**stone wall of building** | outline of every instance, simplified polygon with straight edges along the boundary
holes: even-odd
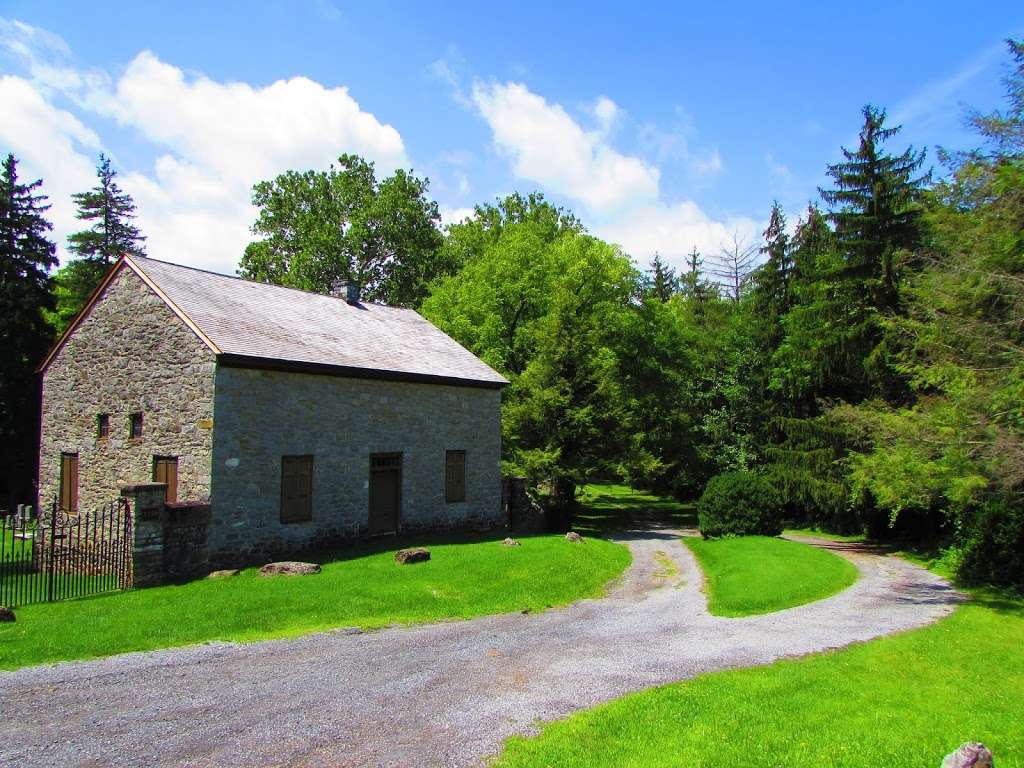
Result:
[[[216,374],[215,433],[211,497],[213,512],[210,535],[211,565],[229,566],[367,534],[368,517],[369,459],[371,453],[403,453],[400,524],[403,531],[451,528],[488,528],[503,525],[500,465],[500,390],[231,368],[221,366]],[[313,455],[312,522],[284,524],[280,522],[282,455]],[[466,502],[445,503],[445,450],[466,450]]]
[[[40,503],[49,504],[59,493],[61,452],[79,454],[79,511],[90,510],[117,498],[122,486],[153,481],[153,456],[178,456],[178,501],[195,501],[209,499],[212,446],[213,389],[216,366],[214,355],[135,273],[123,267],[44,373],[40,459]],[[129,419],[132,412],[143,412],[143,437],[129,438]],[[97,416],[109,413],[110,437],[98,437]]]

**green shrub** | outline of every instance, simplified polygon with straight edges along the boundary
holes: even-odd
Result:
[[[724,473],[713,477],[707,485],[698,503],[699,528],[705,538],[731,536],[760,535],[775,536],[782,532],[782,507],[780,498],[774,487],[765,477],[746,471]]]
[[[958,574],[969,583],[987,583],[1012,587],[1024,592],[1024,507],[1011,501],[998,500],[988,502],[975,512],[966,523]]]

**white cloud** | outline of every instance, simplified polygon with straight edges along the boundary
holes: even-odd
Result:
[[[345,87],[330,89],[301,76],[257,89],[245,83],[221,83],[202,77],[187,79],[181,69],[161,61],[151,52],[139,53],[116,84],[116,94],[110,110],[113,117],[140,130],[148,141],[168,148],[224,178],[249,183],[288,168],[324,167],[342,151],[353,151],[379,163],[387,171],[407,163],[401,135],[393,127],[381,123],[371,114],[363,111]]]
[[[698,158],[693,161],[693,168],[698,173],[706,175],[712,175],[721,173],[724,167],[719,151],[716,147],[710,154],[703,158]]]
[[[590,109],[598,121],[602,135],[606,135],[610,133],[618,120],[622,117],[623,111],[612,100],[604,96],[600,96]]]
[[[737,217],[719,221],[711,218],[693,201],[684,201],[673,205],[653,204],[631,212],[627,216],[592,227],[596,234],[603,238],[620,245],[642,265],[657,252],[669,263],[679,269],[684,267],[685,257],[695,246],[706,257],[717,256],[723,244],[729,243],[734,233],[752,242],[759,241],[761,226],[751,217]]]
[[[451,207],[444,205],[440,205],[439,209],[442,225],[448,225],[460,222],[475,215],[475,210],[471,207]]]
[[[659,171],[637,158],[621,154],[605,142],[600,131],[585,131],[559,104],[551,104],[520,83],[476,83],[473,88],[473,100],[492,130],[495,145],[512,159],[515,175],[540,183],[558,193],[580,201],[594,212],[609,212],[639,205],[657,199]],[[602,111],[607,115],[613,110],[606,104]]]
[[[63,244],[68,234],[81,228],[81,223],[75,217],[70,194],[90,188],[95,182],[94,162],[91,156],[99,152],[100,142],[98,136],[70,113],[52,106],[29,81],[12,75],[0,76],[0,103],[4,104],[5,115],[0,121],[0,147],[14,154],[19,161],[19,176],[23,182],[30,182],[42,177],[44,183],[41,191],[48,196],[52,207],[47,216],[54,226],[51,236],[59,244]]]
[[[117,79],[97,70],[81,71],[65,65],[68,54],[52,37],[14,21],[0,28],[0,42],[21,59],[34,81],[11,76],[2,79],[3,104],[15,106],[0,124],[0,138],[38,175],[42,175],[55,206],[52,212],[61,246],[74,223],[70,193],[92,187],[96,154],[102,149],[98,136],[73,115],[52,105],[54,93],[66,95],[81,111],[109,118],[137,131],[138,138],[157,155],[152,168],[121,169],[123,186],[135,199],[150,256],[232,272],[249,238],[248,228],[256,215],[249,202],[252,184],[288,169],[324,168],[343,152],[354,152],[376,162],[382,174],[409,163],[399,131],[363,110],[345,87],[329,88],[302,76],[260,87],[238,82],[218,82],[201,75],[191,76],[149,52],[140,52]]]
[[[584,220],[595,234],[620,245],[639,262],[644,263],[657,252],[679,268],[694,245],[706,255],[717,254],[724,243],[730,242],[734,233],[755,241],[761,227],[752,217],[734,217],[716,221],[691,200],[668,202],[662,199],[659,189],[660,170],[638,157],[621,154],[608,144],[609,127],[624,114],[608,97],[601,97],[586,111],[596,119],[600,130],[588,132],[558,104],[552,105],[520,84],[476,84],[473,91],[474,101],[492,129],[495,144],[511,158],[515,174],[585,205]],[[701,159],[691,156],[681,133],[652,135],[648,130],[648,137],[672,142],[664,151],[683,151],[695,172],[707,175],[721,172],[723,164],[717,148]]]

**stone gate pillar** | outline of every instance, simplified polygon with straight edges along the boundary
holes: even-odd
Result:
[[[128,485],[121,488],[121,496],[129,500],[132,514],[133,586],[138,587],[154,586],[164,583],[164,532],[166,520],[166,501],[167,485],[162,483]]]

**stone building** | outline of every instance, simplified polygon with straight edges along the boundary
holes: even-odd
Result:
[[[357,536],[439,528],[492,527],[501,524],[500,403],[504,378],[412,310],[360,302],[351,292],[344,299],[258,283],[145,258],[125,257],[112,269],[87,306],[41,365],[43,393],[40,459],[40,503],[55,499],[73,514],[115,500],[122,486],[150,482],[166,483],[168,502],[209,502],[211,511],[207,543],[212,564],[243,562]]]

